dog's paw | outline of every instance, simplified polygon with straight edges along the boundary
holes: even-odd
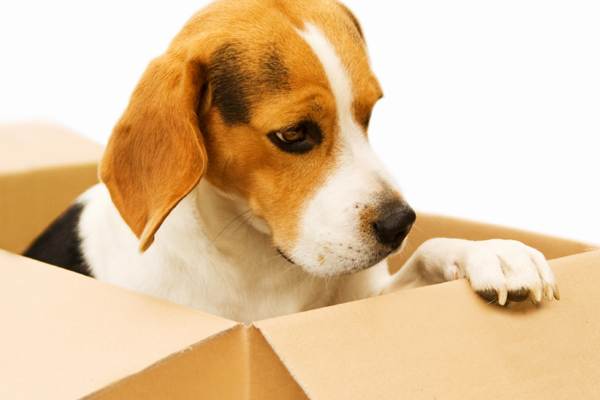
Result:
[[[472,287],[479,295],[490,301],[496,301],[501,305],[505,305],[511,302],[521,302],[528,299],[536,303],[540,302],[544,296],[547,300],[559,299],[559,293],[555,278],[544,256],[539,251],[527,246],[520,242],[509,240],[495,240],[464,243],[463,252],[453,265],[455,270],[448,271],[452,278],[463,276],[469,279]]]

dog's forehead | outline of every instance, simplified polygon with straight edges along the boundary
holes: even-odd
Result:
[[[209,12],[206,17],[201,14],[191,21],[191,25],[209,30],[216,31],[210,41],[212,45],[206,62],[213,96],[213,103],[219,110],[225,123],[231,126],[247,124],[251,121],[254,107],[260,102],[299,88],[308,83],[321,83],[327,86],[327,78],[320,59],[301,33],[313,25],[333,47],[353,84],[357,100],[356,109],[370,108],[380,95],[379,85],[371,71],[363,35],[357,20],[347,8],[334,1],[310,2],[297,1],[291,2],[273,1],[267,2],[248,2],[236,13],[230,13],[226,20],[220,22]],[[233,1],[217,4],[237,4]],[[196,46],[205,46],[199,41]]]

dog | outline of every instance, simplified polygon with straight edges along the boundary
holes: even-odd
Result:
[[[390,276],[385,258],[402,250],[416,216],[402,195],[397,182],[372,151],[367,134],[372,108],[384,94],[371,69],[363,30],[351,10],[335,0],[218,0],[192,17],[162,55],[150,62],[132,95],[128,107],[114,129],[99,166],[100,183],[83,194],[66,213],[35,241],[25,255],[114,284],[237,321],[248,322],[466,277],[479,295],[503,305],[514,302],[560,299],[555,279],[542,253],[519,242],[500,240],[475,242],[457,239],[432,239],[420,246],[399,272]]]

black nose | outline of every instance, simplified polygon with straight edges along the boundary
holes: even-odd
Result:
[[[406,238],[412,226],[416,219],[416,215],[414,211],[408,204],[401,202],[396,202],[385,207],[378,220],[373,223],[373,225],[378,241],[385,245],[391,245],[395,248],[401,245],[402,241]]]

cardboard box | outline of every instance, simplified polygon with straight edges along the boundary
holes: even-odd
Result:
[[[114,286],[13,254],[21,252],[79,193],[96,181],[95,167],[102,147],[56,127],[34,124],[0,128],[0,246],[8,251],[0,251],[0,399],[418,399],[598,399],[600,392],[600,253],[596,246],[505,228],[444,217],[420,215],[408,241],[413,249],[433,236],[460,237],[471,239],[506,238],[518,239],[541,250],[550,260],[560,288],[561,300],[511,309],[491,305],[472,292],[466,279],[257,322],[247,326]],[[402,256],[391,260],[392,270],[403,264]]]

